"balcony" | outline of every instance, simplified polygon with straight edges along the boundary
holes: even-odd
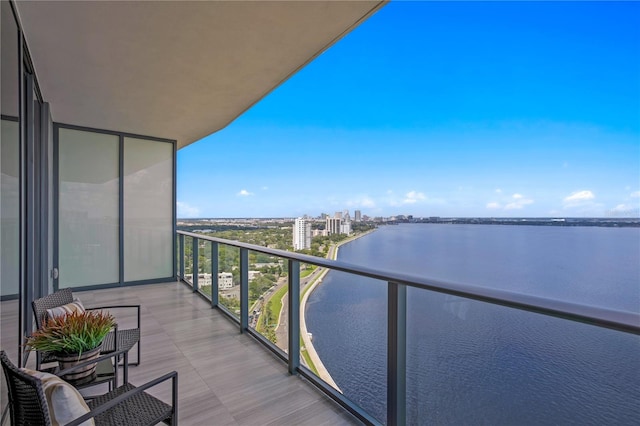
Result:
[[[523,314],[552,319],[557,324],[583,323],[577,326],[592,328],[626,339],[633,347],[637,347],[640,328],[637,315],[469,286],[456,285],[350,265],[339,262],[179,231],[177,235],[178,269],[183,282],[162,283],[76,292],[87,306],[139,302],[142,306],[142,365],[130,369],[130,381],[141,383],[169,370],[179,371],[179,415],[182,424],[203,424],[215,419],[216,424],[422,424],[426,419],[407,411],[412,399],[429,397],[423,394],[412,395],[407,390],[416,373],[407,355],[411,344],[406,338],[411,316],[407,309],[407,291],[413,290],[446,294],[481,303],[514,309]],[[385,415],[370,412],[354,401],[354,394],[346,395],[311,369],[300,349],[310,344],[300,326],[301,294],[309,280],[301,279],[300,267],[302,263],[383,281],[387,287],[386,333],[381,333],[386,345],[386,378],[378,379],[386,390]],[[252,305],[249,294],[249,253],[260,253],[285,260],[288,267],[287,284],[292,296],[287,302],[288,320],[277,345],[258,331],[255,323],[250,320]],[[190,271],[202,270],[197,264],[208,256],[212,272],[219,269],[221,247],[239,251],[239,309],[229,306],[217,291],[206,288]],[[15,359],[15,331],[19,305],[14,301],[4,301],[2,305],[2,347],[10,350],[9,356]],[[522,371],[517,374],[517,388],[535,380],[535,375]],[[637,408],[619,413],[621,422],[637,414]],[[592,369],[602,369],[602,360],[589,360]],[[362,390],[361,401],[371,397],[370,392]],[[217,273],[212,275],[212,289],[217,287]],[[208,243],[211,249],[204,255]]]
[[[588,333],[595,331],[606,341],[623,341],[626,348],[637,348],[640,331],[638,314],[621,312],[491,289],[433,281],[428,279],[296,254],[184,232],[178,232],[179,273],[196,293],[200,294],[240,325],[241,332],[251,334],[288,364],[290,372],[305,377],[365,423],[410,424],[421,424],[428,419],[424,412],[409,412],[416,399],[432,399],[435,392],[419,387],[416,392],[416,377],[424,372],[416,370],[415,346],[407,340],[408,330],[414,329],[415,312],[409,307],[408,298],[421,293],[433,298],[440,294],[449,298],[449,310],[470,302],[493,307],[496,314],[506,311],[514,313],[528,324],[527,329],[534,330],[544,323],[569,332]],[[303,295],[308,288],[309,279],[301,279],[300,265],[313,265],[367,279],[368,287],[382,285],[387,296],[385,329],[376,331],[386,348],[386,364],[382,368],[385,377],[375,375],[375,368],[366,365],[363,369],[369,372],[371,389],[360,389],[355,393],[343,393],[327,375],[313,371],[304,355],[312,344],[302,323],[304,314]],[[249,258],[257,253],[285,259],[288,266],[287,288],[292,290],[292,297],[283,302],[288,313],[284,340],[278,337],[277,344],[272,343],[258,329],[250,316],[257,302],[249,297]],[[239,307],[230,307],[215,289],[217,285],[217,271],[222,270],[222,247],[239,251],[237,268],[239,272]],[[515,387],[514,392],[542,392],[536,386],[536,373],[520,372],[515,379],[523,384]],[[197,265],[208,257],[214,291],[199,285],[197,276],[188,272],[208,270]],[[592,367],[578,366],[574,373],[591,377],[589,370],[606,371],[605,360],[588,360]],[[386,396],[383,412],[363,408],[371,400],[374,386],[381,397]],[[630,408],[626,401],[621,403],[617,419],[622,421],[638,414],[636,409]],[[545,347],[552,344],[554,353],[562,353],[563,343],[546,336],[543,340]],[[500,348],[500,336],[492,336],[491,347]],[[633,361],[627,367],[628,374],[634,375]],[[500,365],[497,374],[502,374],[510,368]],[[483,418],[484,412],[471,413],[473,418]],[[453,374],[449,380],[455,381],[460,372],[449,372]],[[355,362],[366,363],[363,358],[357,358]],[[211,244],[210,252],[205,249],[207,244]],[[463,326],[473,328],[473,324],[467,323]],[[498,389],[485,389],[490,393]],[[522,354],[525,359],[531,354]],[[638,359],[632,354],[629,359]],[[619,356],[629,356],[620,352]],[[539,333],[546,334],[542,328]]]

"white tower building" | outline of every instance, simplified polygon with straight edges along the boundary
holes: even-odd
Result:
[[[297,218],[294,223],[293,232],[293,244],[294,250],[311,249],[311,223],[306,219],[301,218]]]

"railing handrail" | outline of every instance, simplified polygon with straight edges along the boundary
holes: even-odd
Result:
[[[184,231],[177,230],[177,234],[240,248],[336,270],[385,281],[397,283],[417,288],[527,311],[560,318],[576,322],[580,322],[632,334],[640,335],[640,314],[624,311],[619,311],[606,308],[578,304],[560,300],[556,300],[502,290],[443,281],[391,271],[386,271],[355,264],[276,249]]]

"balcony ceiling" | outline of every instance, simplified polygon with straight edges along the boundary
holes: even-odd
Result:
[[[56,2],[25,1],[16,3],[44,100],[50,103],[54,122],[174,139],[183,147],[224,127],[384,5],[385,1],[234,1]]]

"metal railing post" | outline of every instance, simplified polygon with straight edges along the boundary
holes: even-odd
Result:
[[[300,261],[290,260],[288,263],[288,328],[288,369],[290,374],[296,374],[297,370],[300,365]]]
[[[199,242],[198,238],[193,237],[192,240],[192,279],[193,291],[196,292],[198,291],[198,277],[199,273],[198,269],[199,251]]]
[[[398,426],[406,424],[406,311],[407,289],[406,285],[388,281],[388,332],[387,367],[387,426]]]
[[[219,303],[219,283],[218,279],[219,259],[219,244],[216,242],[211,242],[211,303],[212,307],[217,307]]]
[[[249,308],[248,303],[249,289],[248,280],[248,249],[242,248],[240,250],[240,323],[241,333],[244,333],[248,328],[249,321],[248,320],[248,312]]]
[[[183,234],[179,234],[179,246],[180,264],[179,271],[180,279],[184,281],[185,263],[185,258],[184,241],[185,237]]]

